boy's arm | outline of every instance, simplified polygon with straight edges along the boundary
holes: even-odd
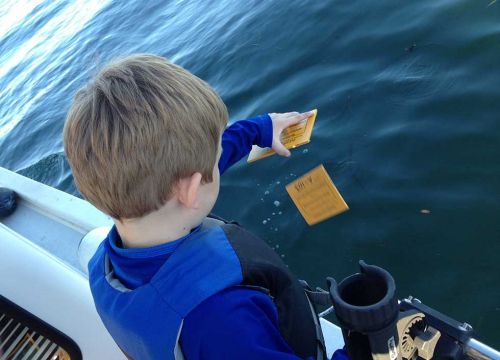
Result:
[[[271,147],[280,155],[289,157],[290,153],[283,145],[280,140],[281,133],[284,129],[301,121],[312,115],[312,112],[301,113],[293,112],[288,113],[272,113],[259,116],[245,120],[241,120],[234,123],[225,130],[222,136],[222,154],[218,164],[221,175],[231,166],[249,153],[253,144],[262,147]]]
[[[229,126],[224,132],[222,136],[222,153],[218,164],[221,175],[231,166],[249,153],[253,144],[263,147],[270,147],[272,143],[273,130],[271,117],[267,114],[244,120],[238,121]]]
[[[276,307],[268,295],[255,290],[233,287],[219,293],[206,300],[190,313],[185,320],[181,334],[181,347],[186,359],[228,359],[295,360],[299,359],[293,352],[280,333],[278,325],[278,319]]]

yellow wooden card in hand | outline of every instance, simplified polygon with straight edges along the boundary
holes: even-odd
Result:
[[[286,189],[293,201],[308,224],[313,225],[345,211],[347,211],[349,208],[327,173],[322,164],[286,186]]]
[[[317,109],[313,109],[314,114],[307,119],[289,127],[284,130],[281,135],[281,140],[283,144],[287,149],[291,149],[309,143],[311,136],[317,113]],[[246,161],[250,163],[275,154],[275,151],[270,148],[261,148],[254,144]]]

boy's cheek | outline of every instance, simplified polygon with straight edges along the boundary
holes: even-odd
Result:
[[[200,196],[200,202],[202,205],[202,210],[208,213],[212,210],[213,206],[214,206],[218,196],[220,187],[220,175],[218,169],[214,171],[212,178],[212,182],[203,184],[201,189]]]

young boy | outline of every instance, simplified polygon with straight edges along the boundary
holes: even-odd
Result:
[[[226,107],[214,90],[196,76],[158,56],[135,55],[108,65],[84,88],[77,93],[68,114],[64,130],[64,145],[78,189],[88,201],[113,218],[115,225],[101,245],[89,264],[90,283],[97,310],[109,332],[127,357],[138,360],[155,359],[271,359],[324,358],[322,349],[318,350],[316,318],[300,285],[275,253],[261,241],[237,225],[207,217],[218,196],[220,175],[249,152],[253,144],[273,148],[279,155],[290,156],[289,152],[279,140],[282,130],[307,118],[311,113],[268,114],[237,122],[226,128],[228,117]]]

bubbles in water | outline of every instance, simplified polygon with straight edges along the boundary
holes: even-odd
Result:
[[[276,184],[279,185],[280,183],[280,181],[276,181]]]
[[[275,199],[274,204],[277,208],[278,207],[280,206],[280,202],[276,200]]]
[[[285,255],[283,254],[281,254],[281,258],[285,258]]]
[[[273,216],[277,214],[275,213],[274,211],[272,214]]]
[[[269,195],[270,192],[267,190],[264,192],[264,195]]]
[[[282,215],[282,211],[280,211],[279,210],[278,215]]]
[[[304,154],[308,153],[308,149],[307,148],[303,150],[302,153]]]
[[[275,246],[277,250],[278,248],[279,250],[279,244],[278,244]]]
[[[268,218],[267,217],[267,221],[270,221],[272,219]]]
[[[267,220],[263,220],[262,222],[264,225],[267,224]]]

